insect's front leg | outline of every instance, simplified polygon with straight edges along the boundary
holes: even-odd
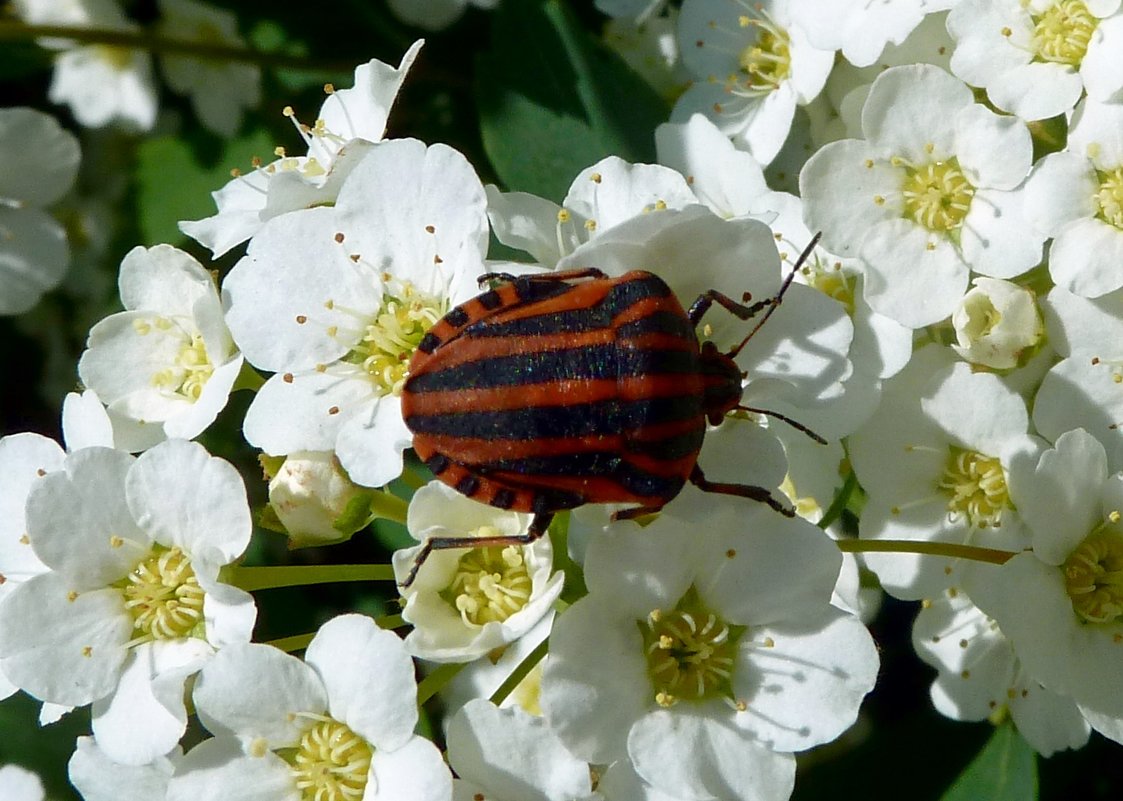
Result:
[[[690,307],[687,314],[692,326],[696,327],[707,310],[716,302],[740,319],[748,320],[765,308],[776,304],[776,298],[771,298],[748,305],[736,301],[717,290],[711,289],[699,296]],[[751,299],[750,293],[746,292],[743,296],[743,300],[747,301]]]
[[[484,537],[438,537],[428,539],[415,559],[408,575],[398,586],[402,589],[408,588],[414,581],[421,567],[433,551],[460,548],[480,548],[513,545],[528,545],[540,539],[546,532],[554,516],[553,512],[535,514],[526,534],[519,535]]]

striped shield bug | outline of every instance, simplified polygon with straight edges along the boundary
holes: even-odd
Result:
[[[499,508],[534,514],[528,533],[516,536],[430,538],[424,545],[403,585],[408,586],[432,549],[528,544],[543,536],[555,513],[589,503],[629,503],[614,519],[626,519],[661,510],[688,481],[703,490],[755,499],[790,517],[795,514],[764,487],[708,481],[697,463],[707,424],[718,425],[729,411],[742,410],[775,416],[822,442],[822,438],[783,415],[741,405],[743,373],[733,360],[778,307],[794,276],[819,240],[816,235],[774,296],[751,304],[747,292],[740,303],[713,289],[701,294],[686,311],[662,278],[639,270],[613,278],[594,268],[517,276],[497,272],[480,277],[494,286],[450,311],[425,334],[413,356],[401,396],[403,418],[414,436],[412,447],[437,478],[467,496]],[[695,329],[714,302],[744,321],[765,313],[740,343],[724,354],[710,340],[700,343]]]

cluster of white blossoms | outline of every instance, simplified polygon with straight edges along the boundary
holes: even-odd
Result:
[[[1123,744],[1123,343],[1123,260],[1123,31],[1120,0],[955,0],[895,2],[684,0],[680,10],[645,0],[597,3],[641,35],[678,37],[664,74],[693,76],[664,124],[652,132],[659,163],[637,165],[611,155],[577,173],[562,202],[482,184],[465,156],[444,144],[386,137],[389,111],[422,43],[412,46],[397,67],[374,60],[356,69],[353,89],[331,88],[314,123],[295,123],[309,152],[257,166],[215,193],[216,215],[180,227],[215,255],[243,254],[220,282],[190,255],[167,245],[131,250],[120,267],[121,311],[95,325],[77,371],[88,392],[67,401],[66,447],[29,433],[0,440],[0,636],[0,691],[22,690],[44,703],[43,721],[90,704],[94,732],[76,743],[69,778],[87,800],[237,798],[293,801],[547,799],[773,801],[791,796],[798,754],[836,739],[853,725],[880,669],[858,571],[872,571],[892,596],[922,602],[913,635],[917,653],[940,672],[931,693],[937,710],[957,720],[1008,720],[1040,754],[1082,746],[1093,729]],[[695,327],[704,352],[728,353],[744,376],[740,402],[705,434],[694,483],[634,520],[605,504],[559,514],[546,537],[525,543],[534,516],[479,503],[435,479],[413,458],[401,400],[413,356],[437,321],[478,294],[489,272],[539,276],[591,267],[613,278],[641,269],[658,275],[684,304],[714,302]],[[235,388],[254,391],[241,429],[266,468],[270,505],[258,522],[288,534],[292,548],[342,541],[378,517],[403,523],[416,544],[363,571],[316,567],[310,582],[372,578],[402,582],[400,616],[338,615],[313,634],[253,643],[253,591],[302,581],[238,563],[251,540],[251,513],[236,469],[192,441],[217,419]],[[421,736],[418,707],[437,695],[443,702],[443,736]],[[479,538],[480,548],[439,549],[419,564],[430,539]],[[433,4],[427,24],[459,15],[464,2]],[[488,261],[490,236],[523,258]]]
[[[127,17],[118,0],[13,0],[13,10],[18,17],[30,25],[56,29],[74,28],[137,35],[137,45],[90,43],[65,38],[59,30],[38,40],[41,45],[55,52],[55,69],[48,96],[52,102],[67,105],[80,125],[96,128],[114,123],[138,131],[148,131],[155,125],[158,111],[158,89],[152,62],[139,27]],[[168,86],[176,93],[187,96],[204,127],[226,138],[234,135],[241,125],[243,110],[259,104],[261,72],[257,66],[219,61],[185,53],[169,52],[159,63]],[[158,0],[160,17],[155,32],[181,43],[239,47],[244,45],[234,13],[196,0]]]

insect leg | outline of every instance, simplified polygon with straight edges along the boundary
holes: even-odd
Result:
[[[510,545],[528,545],[538,540],[544,535],[554,516],[553,512],[535,514],[526,534],[520,535],[485,537],[438,537],[428,539],[415,559],[408,575],[398,587],[405,589],[413,583],[420,568],[434,550],[440,550],[460,548],[473,548],[494,547]]]
[[[795,511],[785,506],[772,495],[768,489],[759,486],[717,482],[713,482],[706,479],[701,469],[696,464],[690,476],[690,481],[703,491],[731,495],[748,498],[768,505],[776,511],[788,517],[795,517]]]
[[[642,506],[629,508],[617,511],[612,516],[612,521],[623,520],[629,520],[638,518],[648,514],[655,514],[662,510],[663,505],[657,506]]]
[[[712,289],[699,296],[689,308],[687,315],[692,325],[696,327],[707,310],[716,302],[740,319],[747,320],[751,318],[761,310],[776,303],[776,298],[771,298],[748,305],[735,301],[719,291]],[[751,297],[747,292],[743,300],[747,300]]]

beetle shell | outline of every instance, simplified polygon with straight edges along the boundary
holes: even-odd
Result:
[[[412,358],[402,393],[402,416],[414,435],[413,448],[439,479],[465,495],[500,508],[545,514],[587,503],[630,503],[657,509],[674,497],[690,477],[705,435],[707,389],[716,382],[707,376],[694,326],[667,284],[651,273],[637,271],[612,279],[591,271],[576,271],[569,279],[563,274],[521,277],[510,280],[453,309],[428,332]]]

